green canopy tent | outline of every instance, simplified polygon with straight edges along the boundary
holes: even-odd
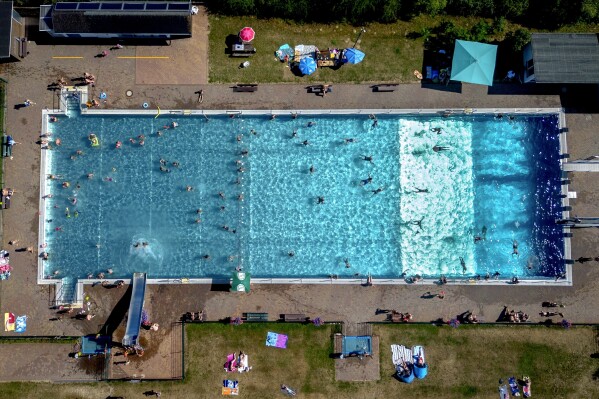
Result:
[[[470,83],[492,86],[495,67],[496,62],[497,46],[488,44],[460,40],[456,40],[452,63],[451,76],[451,80],[460,81]]]
[[[251,274],[247,272],[239,271],[234,271],[231,284],[230,292],[250,292],[250,280]]]

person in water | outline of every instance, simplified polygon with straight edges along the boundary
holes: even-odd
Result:
[[[385,189],[381,186],[374,190],[372,190],[373,195],[375,195],[383,191]]]
[[[444,146],[438,146],[436,144],[433,148],[433,151],[438,152],[446,151],[450,150],[450,147]]]
[[[459,257],[460,263],[462,267],[462,273],[465,274],[467,270],[466,264],[464,259],[462,258],[464,257]]]
[[[315,168],[314,165],[311,165],[309,169],[309,173],[312,174],[315,172]]]
[[[361,185],[363,185],[363,186],[371,183],[373,179],[371,175],[369,173],[368,176],[366,179],[361,180]]]
[[[513,240],[513,247],[512,258],[514,255],[519,256],[518,246],[518,242],[517,240]]]
[[[415,188],[415,193],[429,193],[429,189],[425,189]]]
[[[325,198],[323,196],[319,196],[318,198],[317,196],[317,204],[324,204],[325,202]]]
[[[370,155],[366,156],[362,155],[362,160],[367,161],[371,163],[373,163],[373,159],[372,155]]]

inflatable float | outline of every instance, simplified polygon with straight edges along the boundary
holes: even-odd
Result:
[[[96,135],[92,133],[92,134],[89,135],[88,138],[90,140],[92,148],[93,147],[98,147],[100,144],[98,139]]]

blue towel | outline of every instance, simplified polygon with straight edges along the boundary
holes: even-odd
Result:
[[[27,316],[25,315],[21,316],[18,316],[16,319],[16,325],[15,332],[20,333],[24,333],[26,330],[26,322]]]

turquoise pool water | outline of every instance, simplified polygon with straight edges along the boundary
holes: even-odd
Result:
[[[271,121],[269,116],[217,117],[163,117],[114,115],[63,117],[50,125],[54,139],[60,138],[62,144],[49,150],[45,174],[59,177],[45,180],[45,191],[53,196],[44,200],[46,214],[45,233],[50,259],[44,263],[46,276],[82,278],[112,269],[112,278],[130,277],[133,272],[147,272],[150,278],[211,277],[228,276],[238,264],[259,277],[318,277],[336,275],[340,278],[370,273],[377,278],[406,275],[470,277],[498,271],[505,277],[552,277],[563,270],[563,238],[555,219],[560,217],[559,148],[557,116],[524,116],[496,119],[491,116],[463,116],[447,118],[432,116],[378,116],[377,125],[367,116],[281,116]],[[91,147],[88,134],[98,135],[100,147]],[[518,255],[513,254],[514,239],[518,245]],[[177,128],[164,128],[175,120]],[[141,134],[145,137],[143,146],[139,144]],[[434,151],[435,145],[448,150]]]

